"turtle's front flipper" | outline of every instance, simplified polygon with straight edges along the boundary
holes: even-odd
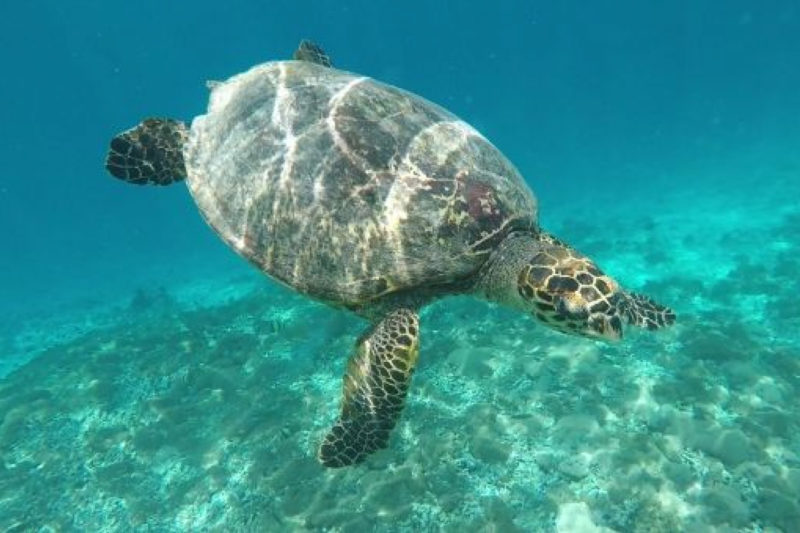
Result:
[[[400,415],[418,355],[419,332],[418,315],[409,309],[397,309],[390,313],[369,332],[361,337],[357,343],[355,353],[351,356],[343,382],[343,394],[340,417],[325,437],[318,451],[319,462],[328,467],[341,467],[360,463],[370,454],[387,446],[389,436]]]
[[[634,293],[622,292],[619,306],[622,314],[630,324],[650,330],[654,330],[672,325],[675,321],[676,317],[675,313],[669,308],[661,305],[646,296]]]
[[[186,178],[186,171],[183,156],[183,148],[188,135],[187,127],[184,123],[171,119],[151,118],[143,121],[135,127],[117,135],[111,141],[105,164],[106,168],[112,175],[129,183],[142,184],[167,185]]]

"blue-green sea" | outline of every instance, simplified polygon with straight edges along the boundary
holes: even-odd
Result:
[[[562,1],[193,1],[34,0],[0,5],[0,501],[0,532],[320,531],[345,532],[701,532],[796,533],[800,529],[800,5],[796,0]],[[369,322],[295,293],[264,276],[228,248],[203,221],[185,185],[137,188],[108,176],[103,163],[112,136],[153,115],[189,121],[207,109],[210,80],[223,80],[265,61],[288,59],[303,37],[322,44],[337,66],[412,91],[452,111],[480,131],[515,164],[539,200],[541,226],[580,250],[626,287],[675,309],[676,325],[655,332],[627,329],[621,343],[605,343],[555,332],[524,313],[462,295],[441,299],[420,311],[420,355],[406,404],[387,446],[356,466],[328,470],[317,461],[317,447],[337,417],[346,361]]]

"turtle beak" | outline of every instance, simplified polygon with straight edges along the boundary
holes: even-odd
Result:
[[[567,320],[575,324],[584,325],[577,333],[593,338],[615,342],[622,339],[622,323],[613,306],[609,313],[599,312],[591,312],[587,306],[579,304],[576,298],[558,297],[555,303],[556,312]]]
[[[589,329],[592,333],[591,336],[600,338],[604,340],[615,342],[621,340],[623,336],[622,327],[622,323],[619,317],[615,315],[611,316],[600,313],[595,313],[589,317],[588,324]]]

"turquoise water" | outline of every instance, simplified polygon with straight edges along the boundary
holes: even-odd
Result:
[[[427,2],[211,3],[39,2],[0,7],[4,116],[0,150],[0,400],[0,527],[10,531],[753,531],[800,531],[800,281],[800,66],[800,6],[790,0],[764,3],[707,1],[663,3],[618,2],[600,7],[578,2]],[[339,66],[409,89],[447,107],[482,131],[515,163],[539,196],[542,225],[594,259],[621,283],[676,308],[678,325],[654,334],[633,331],[615,346],[560,335],[517,313],[462,296],[440,301],[422,311],[420,361],[406,407],[388,447],[353,469],[325,470],[316,463],[315,448],[336,416],[346,357],[367,323],[298,296],[265,279],[228,250],[203,223],[184,187],[135,188],[108,177],[102,163],[110,136],[153,114],[189,119],[206,108],[205,80],[226,78],[256,63],[288,56],[303,36],[321,42]]]

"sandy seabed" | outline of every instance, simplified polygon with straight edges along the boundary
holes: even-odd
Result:
[[[359,531],[710,531],[793,532],[800,522],[800,210],[787,199],[800,197],[776,186],[772,198],[675,196],[653,206],[604,206],[602,225],[586,219],[593,206],[551,215],[552,230],[589,255],[625,285],[676,308],[678,325],[660,333],[632,332],[622,344],[610,345],[559,335],[518,314],[463,297],[445,299],[422,311],[421,358],[405,411],[388,447],[357,468],[326,470],[317,464],[314,449],[337,414],[341,375],[352,344],[366,324],[356,318],[309,301],[253,275],[188,282],[182,286],[148,287],[94,310],[82,309],[3,330],[0,390],[0,526],[3,531],[271,531],[294,530]],[[800,183],[800,172],[791,169],[773,179]]]

